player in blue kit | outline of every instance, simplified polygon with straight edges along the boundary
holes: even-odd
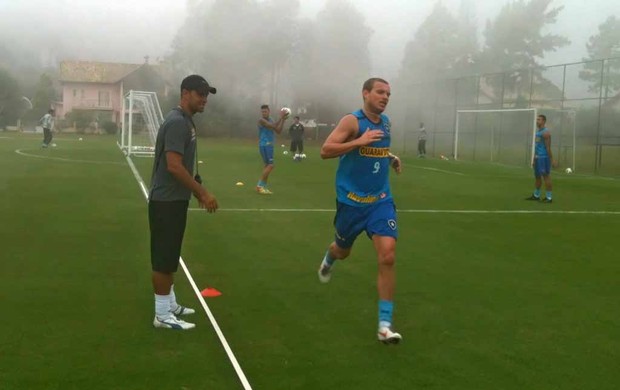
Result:
[[[402,339],[401,335],[392,330],[393,299],[395,282],[395,273],[394,269],[396,240],[398,236],[396,212],[389,185],[389,172],[390,166],[399,174],[402,166],[399,158],[390,153],[390,119],[383,113],[389,101],[391,92],[389,82],[379,78],[371,78],[364,83],[362,91],[364,104],[363,108],[343,117],[321,147],[321,157],[325,159],[339,157],[339,163],[336,176],[337,209],[334,221],[335,231],[335,240],[329,246],[318,271],[319,280],[323,283],[329,283],[335,261],[347,258],[358,235],[364,230],[372,241],[378,258],[378,275],[379,315],[378,339],[385,343],[396,344]]]
[[[541,200],[541,192],[540,190],[543,180],[545,184],[546,196],[542,199],[543,203],[552,203],[552,182],[550,174],[552,166],[557,166],[557,162],[553,160],[551,146],[551,136],[550,132],[546,127],[546,117],[543,115],[538,115],[536,120],[537,130],[535,136],[535,151],[533,165],[535,180],[535,189],[532,195],[525,200]]]
[[[274,167],[274,150],[275,134],[281,134],[283,126],[287,113],[281,109],[279,119],[274,122],[270,115],[270,110],[267,104],[261,106],[261,117],[258,122],[259,150],[264,166],[261,176],[257,184],[256,189],[257,193],[264,195],[271,195],[272,193],[267,187],[268,178]]]

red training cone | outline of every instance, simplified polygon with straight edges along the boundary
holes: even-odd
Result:
[[[213,297],[217,297],[223,294],[221,292],[214,288],[207,288],[201,291],[201,296],[210,298]]]

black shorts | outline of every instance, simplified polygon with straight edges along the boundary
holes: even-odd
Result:
[[[149,217],[151,258],[152,270],[157,272],[170,273],[176,272],[178,268],[182,242],[186,225],[189,201],[149,201]]]

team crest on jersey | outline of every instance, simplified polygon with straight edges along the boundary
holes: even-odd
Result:
[[[393,230],[396,230],[397,226],[396,221],[393,219],[389,219],[387,222],[389,227]]]
[[[391,124],[389,120],[387,121],[386,121],[384,126],[385,128],[385,132],[388,134],[390,134],[391,128]]]

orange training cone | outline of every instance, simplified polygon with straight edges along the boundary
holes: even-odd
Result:
[[[207,298],[213,297],[217,297],[223,294],[215,288],[207,288],[201,291],[201,295],[204,297],[209,297]]]

